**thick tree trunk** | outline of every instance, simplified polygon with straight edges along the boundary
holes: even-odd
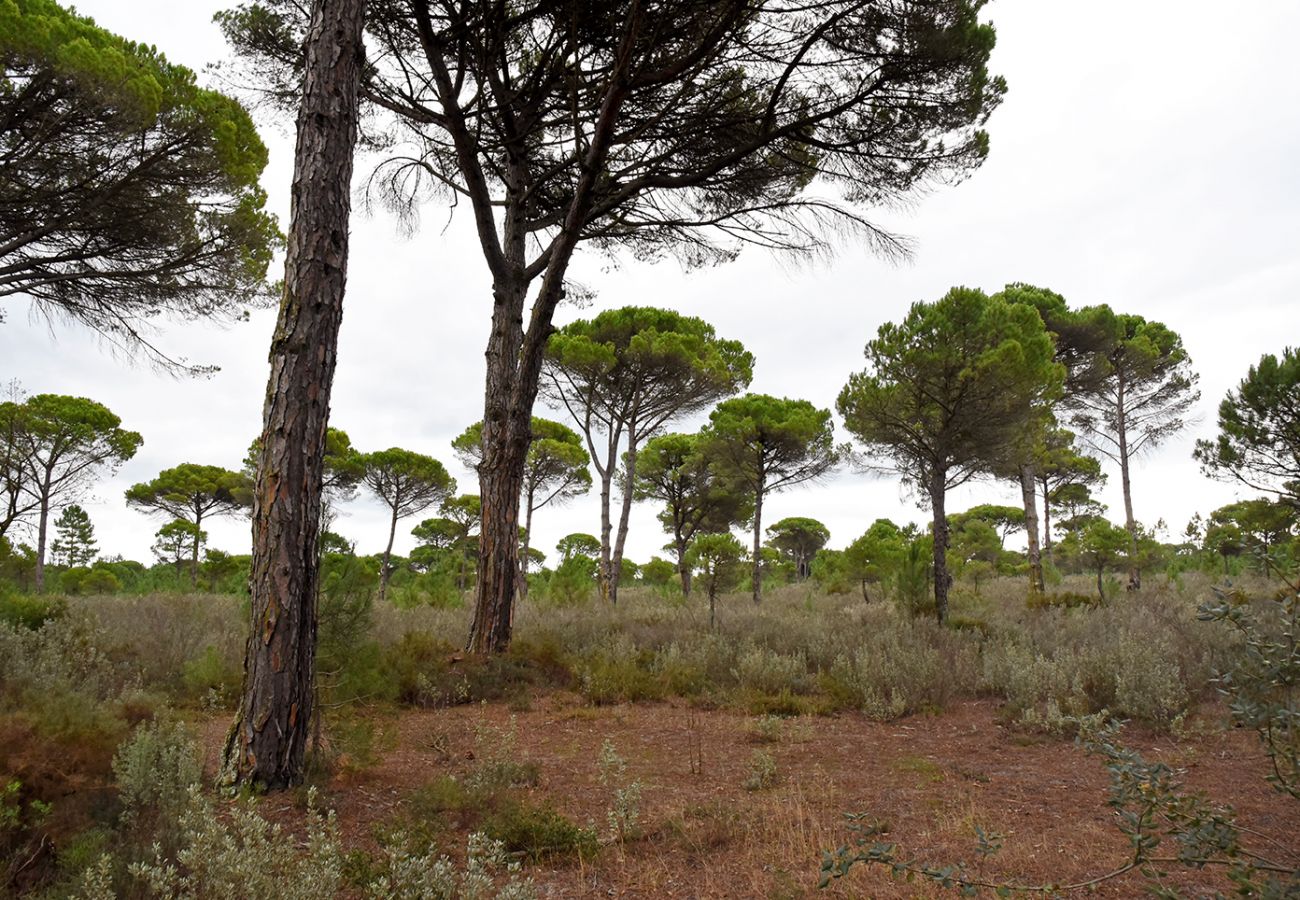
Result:
[[[862,579],[860,585],[864,602],[870,603],[870,598],[868,592],[868,583],[866,579]]]
[[[764,486],[761,479],[755,495],[752,568],[751,581],[753,602],[757,605],[761,603],[762,574],[761,559],[761,535],[762,503],[764,491]]]
[[[1127,436],[1127,425],[1124,405],[1126,400],[1122,381],[1117,392],[1117,421],[1118,452],[1121,468],[1122,490],[1126,520],[1126,528],[1129,534],[1129,578],[1127,588],[1130,592],[1140,590],[1141,584],[1140,571],[1137,564],[1137,525],[1133,510],[1131,494],[1130,465]]]
[[[243,690],[239,711],[225,746],[222,782],[278,790],[302,782],[314,708],[318,539],[326,429],[346,278],[351,178],[358,117],[357,97],[362,59],[363,0],[314,0],[305,49],[304,93],[299,116],[284,292],[272,347],[254,502],[251,589],[252,633],[247,644]]]
[[[637,443],[639,439],[633,428],[629,427],[626,457],[626,468],[624,481],[622,487],[622,499],[619,521],[611,561],[611,584],[610,599],[611,603],[617,603],[617,594],[622,572],[622,566],[625,544],[629,529],[630,512],[632,507],[634,482],[637,453]]]
[[[520,348],[523,341],[522,314],[528,285],[521,279],[505,279],[494,288],[493,325],[486,352],[487,369],[482,459],[479,466],[481,516],[476,606],[466,650],[473,653],[503,652],[508,647],[512,632],[514,600],[519,579],[519,510],[531,433],[531,408],[536,395],[540,369],[530,374],[520,370]]]
[[[477,601],[466,650],[479,654],[504,651],[508,647],[512,632],[515,590],[519,579],[518,550],[519,546],[518,515],[531,423],[530,415],[512,415],[503,420],[497,430],[496,445],[490,453],[485,445],[484,461],[480,466],[481,521]]]
[[[1027,536],[1027,556],[1030,569],[1030,595],[1043,593],[1045,586],[1039,544],[1039,535],[1036,496],[1036,482],[1033,464],[1020,465],[1020,479],[1025,516],[1025,525]]]
[[[948,616],[948,605],[951,577],[948,572],[946,557],[949,535],[945,509],[946,491],[946,472],[938,471],[931,476],[929,491],[933,513],[933,577],[937,619],[941,624],[946,623]]]
[[[380,573],[380,582],[378,599],[381,606],[386,600],[387,587],[391,574],[391,553],[395,538],[395,534],[398,521],[398,514],[395,506],[390,521],[390,534],[382,558]]]

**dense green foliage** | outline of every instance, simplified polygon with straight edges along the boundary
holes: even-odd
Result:
[[[1254,489],[1278,494],[1300,507],[1300,400],[1300,351],[1286,347],[1280,357],[1266,353],[1232,392],[1220,403],[1217,423],[1220,432],[1215,440],[1198,440],[1195,455],[1208,473],[1216,477],[1234,479]]]
[[[1036,310],[1027,304],[1011,303],[970,288],[954,288],[936,303],[915,303],[902,323],[883,325],[866,349],[869,369],[851,376],[836,404],[849,430],[866,448],[872,459],[879,457],[928,499],[933,513],[935,607],[941,621],[946,617],[948,589],[946,491],[980,474],[1003,469],[1005,458],[1018,452],[1023,434],[1040,428],[1048,406],[1060,393],[1065,372],[1055,360],[1055,347]]]
[[[703,434],[705,455],[724,477],[749,493],[753,500],[752,592],[755,603],[761,600],[762,571],[761,560],[762,503],[766,495],[818,479],[828,474],[841,460],[841,449],[834,444],[832,419],[829,411],[816,408],[811,402],[751,393],[721,402],[713,411]]]
[[[170,63],[154,48],[118,37],[51,0],[10,0],[0,5],[0,229],[0,296],[27,297],[46,313],[81,321],[131,350],[139,347],[168,362],[140,333],[159,311],[189,316],[232,315],[244,304],[270,298],[264,277],[279,236],[273,219],[262,209],[267,197],[258,182],[268,156],[247,112],[236,100],[199,86],[192,71]]]

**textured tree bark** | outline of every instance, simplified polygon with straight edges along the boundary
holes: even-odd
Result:
[[[1036,477],[1033,465],[1021,465],[1019,472],[1025,516],[1025,526],[1027,534],[1027,555],[1030,568],[1030,595],[1043,593],[1045,589],[1039,542],[1039,538],[1036,493]]]
[[[253,511],[253,557],[251,579],[252,632],[247,645],[242,700],[225,747],[222,781],[229,786],[247,785],[267,791],[301,783],[313,712],[318,540],[326,429],[346,278],[351,175],[358,124],[358,91],[362,60],[363,0],[314,0],[306,44],[303,98],[299,113],[284,292],[272,347]]]
[[[946,558],[949,536],[945,507],[946,493],[946,472],[937,471],[931,476],[929,491],[933,513],[933,567],[934,589],[937,619],[941,624],[946,623],[948,616],[949,589],[951,584],[951,578],[948,572]]]
[[[501,279],[494,289],[494,307],[492,329],[485,355],[487,362],[482,458],[479,467],[481,514],[476,606],[466,650],[480,654],[507,650],[512,632],[514,599],[519,579],[519,510],[524,478],[527,452],[531,437],[531,410],[540,372],[540,358],[529,389],[527,373],[520,369],[520,350],[525,338],[522,320],[527,287],[521,278]]]

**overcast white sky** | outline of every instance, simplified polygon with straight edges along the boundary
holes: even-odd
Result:
[[[564,310],[560,321],[628,303],[662,305],[703,317],[756,354],[755,391],[805,398],[829,408],[850,372],[863,368],[862,348],[882,322],[899,319],[916,300],[935,300],[956,283],[994,291],[1014,280],[1052,287],[1077,306],[1102,303],[1164,322],[1182,335],[1201,377],[1200,422],[1138,463],[1133,488],[1137,517],[1148,524],[1163,516],[1177,535],[1188,519],[1235,499],[1234,489],[1203,479],[1189,454],[1196,437],[1212,434],[1216,404],[1262,354],[1300,343],[1300,81],[1294,69],[1294,39],[1300,32],[1300,4],[1280,0],[996,1],[986,11],[999,30],[993,68],[1010,81],[1007,99],[991,120],[991,158],[968,182],[921,197],[912,210],[880,219],[915,239],[912,261],[898,267],[846,246],[831,263],[796,267],[753,251],[728,266],[685,274],[676,265],[580,258],[573,276],[599,292],[592,310]],[[331,420],[363,450],[400,446],[435,456],[449,466],[463,492],[477,492],[476,478],[452,458],[449,441],[482,413],[483,351],[490,308],[487,272],[465,218],[429,207],[415,236],[404,239],[386,214],[354,217],[351,268]],[[0,382],[17,376],[27,391],[84,395],[106,404],[145,439],[141,452],[87,502],[103,551],[147,561],[157,521],[124,507],[124,488],[186,460],[237,468],[259,426],[273,311],[226,330],[199,323],[167,328],[157,339],[166,350],[223,369],[210,380],[177,380],[114,357],[77,327],[30,318],[21,301],[8,301],[0,332]],[[77,8],[120,34],[157,45],[172,60],[200,70],[227,50],[210,18],[227,0],[82,0]],[[808,514],[828,524],[834,547],[847,544],[878,517],[926,520],[896,480],[846,473],[819,485],[794,489],[767,502],[765,519]],[[534,545],[553,556],[555,540],[572,531],[598,531],[598,507],[594,496],[536,514]],[[262,121],[272,160],[262,180],[286,228],[293,139],[283,125]],[[349,505],[336,527],[366,553],[383,549],[387,517],[372,500]],[[629,557],[644,562],[665,541],[649,504],[634,510]],[[248,521],[212,522],[211,546],[247,553]],[[949,510],[987,501],[1017,502],[1011,486],[984,485],[955,492]],[[1103,495],[1113,519],[1123,518],[1116,472]],[[409,550],[411,520],[399,526],[398,550]]]

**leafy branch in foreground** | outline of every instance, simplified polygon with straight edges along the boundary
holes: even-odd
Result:
[[[1202,605],[1198,618],[1202,621],[1225,622],[1239,633],[1243,641],[1242,654],[1236,666],[1218,677],[1219,690],[1228,698],[1234,722],[1257,732],[1272,767],[1267,780],[1279,791],[1300,801],[1300,643],[1297,638],[1300,625],[1300,584],[1290,584],[1276,599],[1259,606],[1250,604],[1241,592],[1214,588],[1216,600]]]

